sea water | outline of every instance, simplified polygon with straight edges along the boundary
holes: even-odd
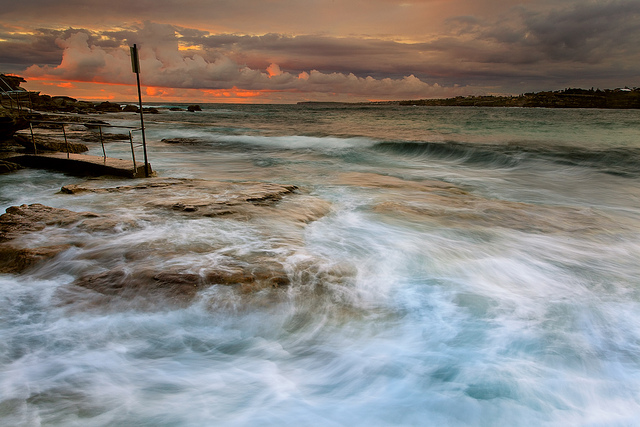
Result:
[[[0,209],[31,202],[118,217],[123,225],[109,233],[90,233],[79,228],[63,232],[53,227],[25,237],[27,245],[56,244],[73,237],[73,247],[19,275],[0,275],[0,425],[108,426],[300,425],[311,426],[633,426],[640,420],[640,111],[317,105],[210,105],[197,112],[161,110],[161,114],[145,116],[149,158],[159,176],[212,181],[256,181],[295,184],[307,195],[330,205],[327,215],[293,230],[276,222],[194,217],[147,211],[145,195],[101,193],[59,194],[61,185],[86,183],[84,179],[47,171],[25,170],[0,177]],[[241,295],[228,286],[213,285],[186,306],[157,306],[152,309],[60,304],[59,292],[89,270],[182,267],[197,272],[228,257],[255,255],[278,261],[292,278],[290,286]],[[137,126],[136,115],[109,114],[98,117],[117,126]],[[106,147],[109,156],[129,158],[129,144],[111,142]],[[111,187],[134,183],[125,179],[98,184]],[[91,154],[101,155],[100,144],[90,144]],[[168,143],[174,138],[189,138],[181,143]]]

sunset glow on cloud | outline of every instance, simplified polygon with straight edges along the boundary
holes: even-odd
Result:
[[[447,2],[434,0],[411,1],[371,0],[363,10],[361,1],[257,1],[213,2],[190,0],[178,3],[166,0],[130,2],[114,0],[103,14],[93,12],[92,1],[73,1],[54,3],[39,1],[18,2],[0,10],[1,22],[12,22],[11,26],[0,24],[0,72],[20,74],[28,80],[26,88],[45,91],[46,82],[54,83],[61,94],[82,98],[103,99],[103,88],[119,100],[135,99],[135,76],[131,71],[128,47],[136,43],[140,49],[142,80],[148,100],[182,101],[283,102],[314,100],[355,101],[444,97],[473,94],[514,94],[538,90],[554,90],[568,86],[613,87],[637,85],[640,65],[640,3],[635,0],[584,1],[580,0],[542,1],[452,0]]]

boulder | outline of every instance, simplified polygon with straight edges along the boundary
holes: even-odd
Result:
[[[195,104],[193,105],[189,105],[187,108],[188,111],[193,112],[198,111],[202,111],[201,107],[199,105]]]
[[[138,106],[131,104],[126,104],[122,110],[124,112],[130,112],[139,113],[139,111],[140,111]]]
[[[119,104],[108,102],[110,101],[105,101],[95,106],[95,109],[100,112],[121,112],[122,110],[121,106]]]

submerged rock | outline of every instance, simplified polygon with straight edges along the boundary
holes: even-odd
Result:
[[[24,168],[20,165],[12,162],[1,160],[0,161],[0,174],[12,172]]]
[[[99,215],[89,212],[83,212],[79,213],[64,209],[51,207],[40,204],[34,204],[28,205],[24,204],[20,206],[13,206],[6,209],[6,213],[0,216],[0,242],[3,242],[14,239],[24,234],[41,230],[48,226],[53,226],[64,227],[91,218],[98,218]]]
[[[20,273],[34,266],[40,262],[50,259],[71,247],[71,245],[59,245],[30,248],[22,248],[7,244],[0,244],[0,273]]]
[[[203,140],[196,138],[192,138],[184,137],[182,138],[167,138],[161,139],[161,143],[162,142],[170,144],[179,144],[192,145],[201,143],[205,142]]]
[[[192,303],[205,289],[216,286],[238,296],[261,295],[263,291],[305,283],[314,283],[313,278],[328,274],[310,261],[312,257],[304,256],[302,262],[288,260],[289,255],[303,245],[304,225],[327,214],[330,209],[330,203],[303,193],[295,185],[254,182],[217,182],[183,179],[152,179],[137,184],[106,188],[97,186],[101,181],[90,181],[93,185],[69,185],[62,187],[61,193],[70,195],[84,193],[117,193],[120,198],[130,197],[142,203],[143,211],[135,216],[99,215],[87,212],[77,212],[36,204],[10,207],[0,218],[0,272],[17,274],[28,270],[30,274],[49,275],[52,268],[73,271],[76,278],[56,291],[57,302],[72,309],[151,309]],[[227,218],[251,222],[271,249],[259,245],[255,248],[229,249],[225,240],[182,241],[170,244],[143,231],[141,240],[130,238],[141,228],[164,228],[166,220],[176,216],[201,220],[216,217],[210,224],[214,231]],[[67,256],[55,257],[65,251],[71,251]],[[112,242],[122,239],[122,244]],[[339,280],[327,275],[330,280]]]
[[[281,184],[254,182],[223,182],[182,179],[150,179],[137,185],[113,187],[96,187],[69,185],[61,188],[61,193],[76,194],[84,192],[133,194],[140,192],[145,194],[144,205],[152,209],[168,210],[185,215],[197,217],[207,217],[230,216],[247,219],[252,217],[268,215],[274,212],[264,208],[272,207],[286,196],[297,195],[298,187],[291,184]],[[310,199],[308,204],[300,204],[298,212],[291,205],[286,205],[286,209],[280,210],[279,215],[290,214],[290,217],[302,222],[309,222],[319,218],[329,212],[329,204],[324,201],[315,202]]]
[[[373,211],[394,218],[402,217],[418,221],[431,220],[440,226],[459,228],[505,228],[532,233],[546,233],[583,231],[612,229],[619,226],[610,222],[608,218],[589,209],[578,209],[570,207],[544,205],[485,198],[471,193],[455,185],[439,181],[407,181],[399,178],[359,172],[341,174],[337,179],[341,183],[390,190],[389,194],[385,194],[384,198],[374,202]]]
[[[193,301],[200,291],[213,285],[236,286],[240,293],[250,293],[269,288],[276,288],[289,285],[290,281],[281,264],[264,258],[260,263],[208,270],[198,274],[177,267],[161,271],[146,267],[140,268],[117,268],[99,273],[82,275],[58,294],[63,304],[74,304],[77,298],[69,296],[78,294],[77,287],[91,291],[96,294],[85,294],[84,298],[105,302],[122,307],[151,308],[158,305],[174,305],[183,306]]]
[[[54,208],[39,204],[15,206],[7,208],[6,213],[0,216],[0,273],[19,273],[35,265],[41,261],[46,260],[71,247],[71,244],[51,245],[32,247],[26,247],[15,240],[24,235],[43,230],[47,227],[64,227],[79,223],[86,220],[98,218],[98,215],[87,212],[78,213],[64,209]]]

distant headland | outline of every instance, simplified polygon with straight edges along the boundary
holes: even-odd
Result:
[[[452,98],[436,99],[403,100],[395,101],[382,101],[363,103],[352,103],[359,105],[384,105],[417,106],[500,107],[549,108],[590,108],[613,109],[640,109],[640,88],[604,89],[583,89],[570,88],[558,91],[547,91],[532,93],[527,93],[516,96],[460,96]],[[330,104],[322,102],[301,102],[298,104]],[[334,103],[338,104],[353,104],[351,103]]]
[[[562,90],[534,92],[511,96],[475,95],[444,98],[405,100],[361,102],[340,102],[308,101],[297,102],[301,105],[388,105],[411,106],[506,107],[547,108],[589,108],[612,109],[640,109],[640,88],[630,88],[626,87],[613,89],[593,89],[567,88]],[[107,101],[98,103],[78,100],[67,96],[52,96],[41,94],[37,92],[29,92],[19,86],[26,81],[20,76],[0,74],[0,94],[22,92],[29,95],[29,102],[33,108],[40,111],[81,113],[79,114],[122,111],[129,112],[138,112],[137,107],[133,105],[119,105]],[[189,111],[198,111],[201,107],[194,105],[189,107]],[[157,109],[145,108],[145,112],[157,113]]]

